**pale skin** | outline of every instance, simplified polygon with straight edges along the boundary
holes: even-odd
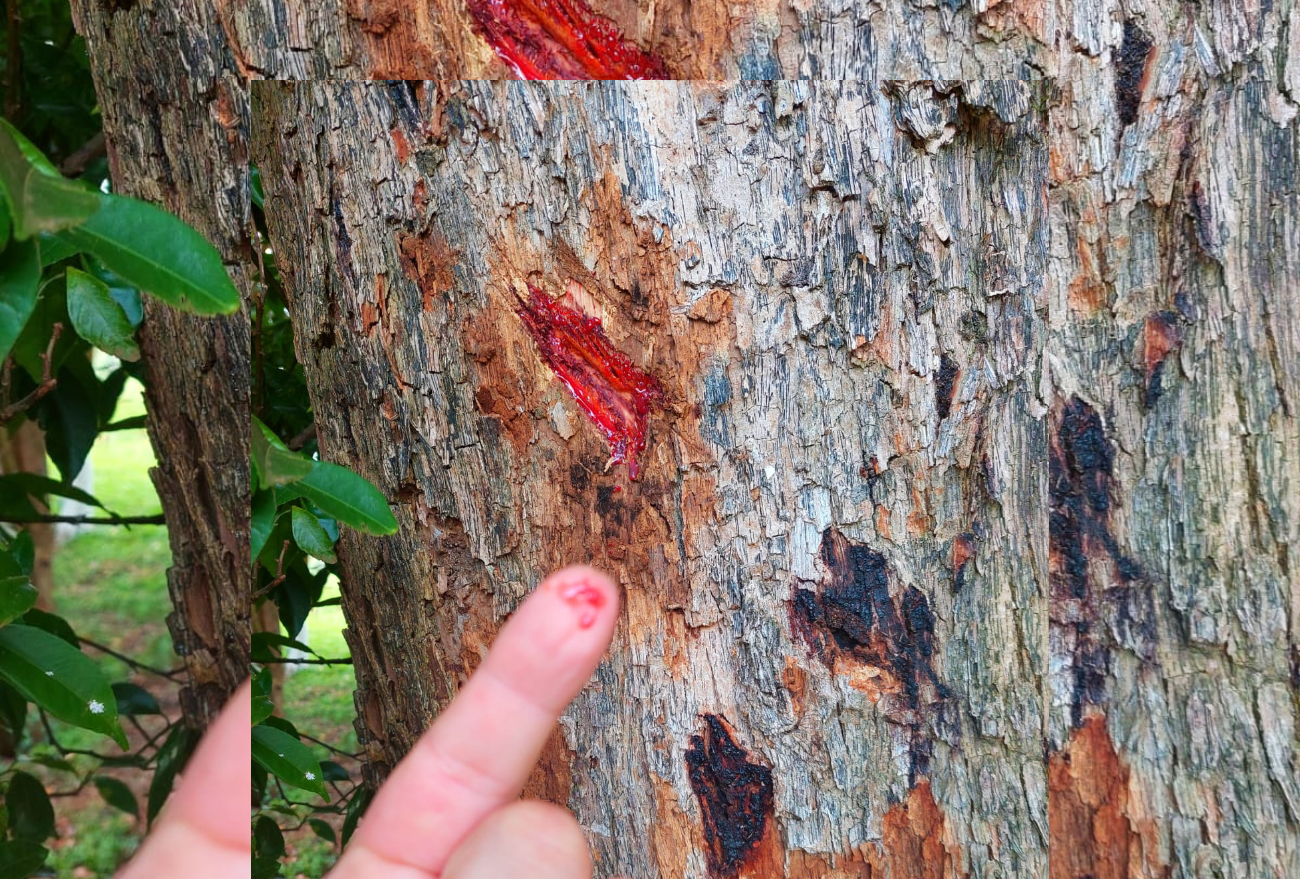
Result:
[[[541,583],[505,624],[481,666],[383,785],[329,879],[591,879],[590,853],[577,821],[567,810],[547,803],[519,799],[523,787],[560,713],[586,684],[610,642],[618,614],[618,592],[608,577],[590,567],[574,566],[556,572]],[[251,692],[245,683],[205,736],[157,828],[117,879],[184,876],[188,879],[228,879],[248,875],[250,857],[247,769],[250,758]]]

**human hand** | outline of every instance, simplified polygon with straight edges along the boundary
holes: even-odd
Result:
[[[574,816],[556,805],[517,799],[559,715],[588,681],[611,639],[618,612],[618,591],[606,575],[586,566],[571,566],[549,576],[520,606],[499,633],[488,657],[382,786],[329,879],[502,879],[589,879],[592,867],[586,841]],[[247,819],[247,777],[251,696],[248,684],[241,687],[198,748],[160,824],[118,879],[184,875],[188,879],[224,879],[247,874],[251,855]]]

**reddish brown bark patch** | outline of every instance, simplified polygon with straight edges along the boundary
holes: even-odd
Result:
[[[850,683],[877,701],[885,694],[894,697],[884,705],[901,722],[914,723],[916,709],[941,697],[932,666],[934,618],[925,595],[908,585],[896,595],[891,594],[885,557],[867,547],[852,543],[833,527],[823,533],[820,554],[831,574],[831,581],[820,593],[797,588],[791,603],[792,627],[818,657],[837,673],[848,673]]]
[[[475,29],[521,80],[553,79],[672,79],[661,60],[625,38],[613,22],[591,10],[582,0],[467,0],[467,6],[475,25]]]
[[[406,275],[417,284],[423,295],[422,310],[431,311],[435,306],[435,300],[441,297],[445,299],[454,288],[455,280],[453,269],[458,255],[436,230],[417,235],[401,232],[396,238],[401,266]]]
[[[971,531],[957,535],[953,542],[952,553],[952,562],[954,573],[954,590],[958,592],[964,587],[967,565],[974,557],[976,553],[975,535]]]
[[[755,861],[771,819],[773,804],[773,786],[771,769],[750,760],[746,751],[735,742],[723,718],[706,713],[702,733],[692,737],[685,754],[690,784],[698,800],[702,812],[708,870],[713,879],[734,879]]]
[[[1168,355],[1176,349],[1181,341],[1181,334],[1177,322],[1177,316],[1168,310],[1149,315],[1144,324],[1142,335],[1142,359],[1146,378],[1144,402],[1148,409],[1152,408],[1159,399],[1162,392],[1162,377]]]
[[[605,436],[610,446],[611,463],[627,462],[631,480],[637,479],[640,469],[639,458],[646,448],[649,412],[663,402],[663,391],[655,379],[635,366],[628,357],[614,347],[604,332],[600,320],[552,300],[538,288],[529,285],[530,298],[517,304],[517,312],[535,343],[542,359],[569,391],[587,416]]]
[[[1066,748],[1049,756],[1049,879],[1125,879],[1166,876],[1169,869],[1159,861],[1155,823],[1151,817],[1136,814],[1129,800],[1129,769],[1120,759],[1108,732],[1104,715],[1091,715],[1075,730]]]
[[[873,865],[872,876],[877,869],[886,876],[914,879],[954,879],[963,875],[960,853],[945,840],[946,819],[934,798],[929,779],[922,779],[910,791],[906,799],[890,808],[883,818],[883,833],[879,861]]]

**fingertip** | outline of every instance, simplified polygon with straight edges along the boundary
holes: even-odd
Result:
[[[611,622],[618,616],[619,592],[612,580],[604,572],[586,565],[572,565],[557,571],[545,579],[539,587],[538,592],[555,594],[571,610],[580,628],[591,629],[602,621]]]

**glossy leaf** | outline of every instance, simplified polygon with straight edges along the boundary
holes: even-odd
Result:
[[[106,803],[138,820],[139,816],[139,807],[138,802],[134,794],[128,786],[118,779],[107,776],[96,776],[93,782]]]
[[[303,496],[310,500],[325,513],[342,523],[364,532],[377,535],[391,534],[397,532],[397,523],[384,495],[367,480],[345,468],[328,462],[316,461],[311,472],[295,484]]]
[[[292,510],[292,532],[296,543],[304,552],[329,564],[335,563],[337,559],[333,549],[333,542],[315,515],[303,508],[295,506]]]
[[[41,232],[53,232],[82,223],[99,209],[101,195],[63,177],[33,145],[6,120],[0,119],[0,183],[10,203],[13,237],[22,240]]]
[[[150,692],[135,684],[128,682],[112,683],[112,689],[117,702],[119,714],[135,716],[154,715],[163,715],[162,709],[156,699]]]
[[[141,355],[134,337],[134,328],[122,306],[111,295],[108,287],[101,280],[69,266],[66,272],[68,310],[73,326],[82,338],[104,351],[125,361],[137,361]]]
[[[252,725],[256,726],[271,716],[274,710],[274,705],[271,697],[272,685],[270,669],[264,668],[259,670],[252,675]]]
[[[38,597],[38,592],[30,581],[30,568],[25,569],[19,556],[19,549],[11,544],[7,546],[0,546],[0,626],[6,625],[13,620],[23,615],[33,607]]]
[[[253,832],[253,842],[254,852],[257,857],[277,860],[285,856],[285,843],[282,832],[276,822],[268,816],[260,815],[254,823]]]
[[[52,715],[71,724],[110,736],[125,750],[129,744],[119,723],[115,697],[108,681],[93,661],[61,639],[41,629],[26,625],[12,624],[0,630],[0,673],[17,691]]]
[[[49,853],[47,849],[37,843],[24,839],[18,839],[9,841],[0,841],[0,875],[8,879],[27,879],[42,868]]]
[[[41,265],[37,245],[33,241],[11,243],[0,252],[0,361],[7,357],[36,308],[40,286]]]
[[[0,495],[24,494],[41,498],[48,495],[53,495],[70,499],[87,505],[106,509],[101,502],[92,495],[75,485],[32,473],[15,473],[0,476]]]
[[[228,314],[237,310],[240,302],[239,295],[230,280],[219,253],[203,236],[176,217],[149,203],[125,197],[106,195],[99,210],[79,225],[58,232],[60,238],[78,249],[94,254],[111,270],[133,285],[180,309],[200,314]]]
[[[55,829],[53,808],[42,783],[32,775],[17,770],[11,777],[5,796],[5,804],[8,810],[10,830],[15,838],[27,839],[38,843],[54,835]]]
[[[328,800],[328,795],[323,782],[323,772],[315,756],[309,748],[292,736],[271,726],[264,724],[252,728],[252,751],[254,760],[286,784],[315,793]]]
[[[309,825],[316,836],[327,841],[332,844],[337,844],[337,838],[333,829],[328,823],[320,819],[314,818],[308,820]]]
[[[275,632],[257,632],[252,635],[251,644],[251,658],[253,662],[264,663],[278,658],[270,647],[292,648],[316,656],[320,656],[305,643]]]
[[[254,415],[251,447],[254,472],[259,484],[265,488],[285,485],[296,481],[310,474],[313,468],[313,461],[303,455],[290,451],[278,437]]]
[[[63,617],[39,609],[33,608],[24,615],[22,622],[26,625],[38,628],[59,638],[76,649],[80,649],[80,640],[68,622]]]
[[[250,540],[251,558],[255,560],[261,553],[265,546],[275,522],[276,508],[274,492],[263,490],[255,493],[252,500],[250,525],[251,535]]]

